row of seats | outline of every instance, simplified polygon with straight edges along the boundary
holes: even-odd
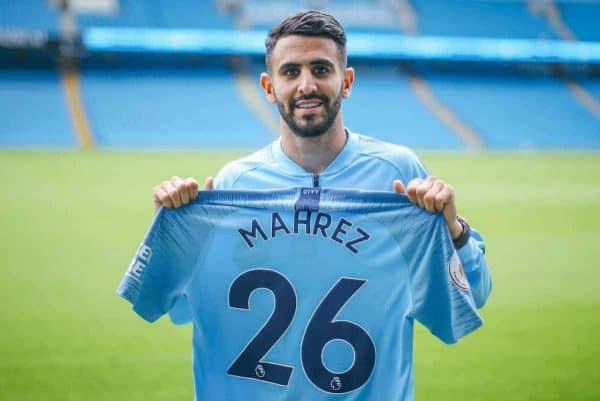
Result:
[[[257,148],[269,142],[276,133],[270,131],[264,117],[258,118],[252,103],[259,103],[270,112],[273,120],[278,119],[277,108],[266,103],[256,78],[262,67],[255,64],[247,74],[255,81],[248,101],[248,93],[244,94],[235,74],[227,68],[185,69],[142,69],[130,70],[84,69],[81,76],[82,101],[97,145],[106,148],[130,148],[149,147],[172,148]],[[428,69],[419,72],[438,100],[479,136],[485,147],[492,149],[600,149],[600,118],[584,107],[569,91],[564,81],[556,77],[525,74],[470,75]],[[353,130],[420,149],[463,149],[467,144],[430,109],[421,102],[410,76],[403,68],[396,66],[357,65],[357,82],[351,97],[344,102],[344,121]],[[27,71],[0,71],[0,147],[73,147],[77,144],[58,72],[45,70]],[[581,82],[594,96],[600,96],[600,79],[591,77]]]
[[[81,29],[93,26],[128,27],[228,29],[237,28],[268,28],[286,16],[302,9],[321,7],[335,14],[349,30],[392,31],[433,35],[531,38],[555,38],[559,36],[551,27],[546,14],[541,11],[548,2],[543,0],[532,1],[474,0],[415,0],[395,1],[357,0],[217,0],[210,1],[184,0],[173,1],[165,0],[118,0],[117,11],[111,15],[77,14],[77,20]],[[14,29],[41,30],[53,33],[59,32],[59,10],[45,0],[22,0],[18,1],[4,1],[0,10],[0,29]],[[594,2],[560,1],[554,3],[558,18],[566,25],[576,39],[586,41],[600,41],[600,1]]]
[[[82,30],[91,26],[117,27],[174,28],[209,29],[230,29],[234,27],[232,17],[218,10],[214,3],[210,1],[186,0],[179,0],[175,1],[163,0],[142,1],[138,0],[119,0],[118,11],[112,15],[97,15],[83,14],[78,16],[78,22]]]
[[[493,37],[498,38],[508,37],[515,38],[555,38],[551,28],[541,16],[533,14],[528,7],[528,3],[524,1],[489,1],[455,0],[451,1],[437,0],[412,0],[411,2],[414,6],[419,34],[427,35]]]
[[[0,147],[21,147],[25,146],[42,147],[72,147],[76,145],[76,138],[71,127],[66,101],[64,97],[60,78],[57,72],[53,70],[8,70],[0,69],[0,121]]]
[[[561,15],[567,26],[569,26],[578,40],[589,41],[600,41],[600,2],[570,2],[568,3],[560,4],[559,7]]]
[[[0,30],[22,30],[43,31],[52,34],[58,34],[59,30],[59,20],[60,14],[57,9],[49,6],[45,0],[21,0],[17,1],[3,0],[0,5]]]

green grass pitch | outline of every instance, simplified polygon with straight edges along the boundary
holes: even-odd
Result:
[[[142,152],[46,152],[0,151],[0,401],[192,400],[190,327],[175,327],[165,317],[153,326],[144,322],[114,292],[152,217],[151,192],[154,185],[173,174],[203,178],[240,153]],[[488,257],[494,280],[494,291],[483,312],[485,326],[452,347],[444,345],[417,324],[415,346],[416,400],[556,400],[567,401],[600,400],[600,154],[559,154],[422,154],[431,171],[455,185],[460,211],[486,236]]]

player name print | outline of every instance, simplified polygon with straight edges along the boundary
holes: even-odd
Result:
[[[356,226],[352,221],[343,217],[337,219],[327,213],[298,210],[293,215],[293,219],[286,222],[284,218],[279,213],[275,212],[271,213],[271,218],[267,221],[260,222],[256,219],[252,219],[248,228],[240,228],[237,230],[249,248],[253,248],[259,237],[263,240],[267,240],[281,235],[302,234],[327,238],[344,246],[353,253],[359,253],[358,243],[359,244],[370,239],[371,235],[360,227]]]

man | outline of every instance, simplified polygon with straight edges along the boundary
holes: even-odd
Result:
[[[214,180],[210,177],[205,180],[205,189],[269,189],[296,186],[319,186],[333,188],[353,188],[367,190],[391,190],[406,194],[412,202],[431,212],[442,212],[468,278],[477,307],[483,307],[491,290],[491,279],[484,254],[485,246],[477,231],[471,231],[465,220],[458,216],[453,187],[429,174],[415,154],[407,148],[378,141],[352,132],[344,127],[341,106],[342,100],[349,97],[355,77],[354,69],[347,66],[346,37],[342,26],[332,16],[316,11],[309,11],[289,17],[270,31],[266,43],[266,73],[261,74],[260,83],[269,102],[277,105],[280,113],[280,138],[265,148],[245,158],[228,163]],[[162,205],[168,208],[184,206],[198,196],[198,182],[192,178],[173,177],[154,188],[153,197],[155,211]]]
[[[407,148],[378,141],[372,138],[354,133],[344,127],[341,109],[342,100],[349,97],[355,76],[353,69],[346,66],[346,38],[342,26],[331,16],[317,11],[308,11],[288,18],[270,31],[266,43],[266,73],[261,74],[260,82],[268,100],[279,108],[280,116],[280,138],[262,150],[226,165],[214,180],[209,177],[205,183],[205,189],[278,189],[294,187],[342,188],[405,193],[411,202],[430,212],[441,212],[464,270],[454,255],[448,265],[448,270],[459,289],[443,281],[441,286],[418,286],[414,293],[404,287],[406,280],[387,279],[387,286],[402,289],[404,299],[427,298],[438,306],[429,317],[431,323],[449,312],[466,328],[457,338],[443,339],[449,343],[477,327],[481,323],[472,304],[483,306],[491,290],[491,280],[484,254],[484,242],[476,231],[472,231],[464,219],[458,216],[453,188],[440,179],[430,176],[415,154]],[[395,380],[393,384],[384,386],[386,392],[393,391],[395,399],[408,401],[413,399],[412,368],[412,328],[411,311],[386,323],[392,340],[384,339],[381,347],[384,351],[376,356],[374,345],[366,362],[354,359],[351,371],[368,369],[357,385],[366,386],[356,393],[353,387],[347,391],[349,399],[379,399],[376,379],[367,384],[376,358],[389,358],[382,374]],[[198,196],[198,184],[195,179],[174,177],[154,188],[154,207],[178,208],[189,203]],[[236,377],[235,386],[265,385],[265,364],[243,366],[238,373],[236,363],[246,357],[247,349],[235,361],[227,373]],[[340,377],[348,372],[341,368],[338,375],[320,385],[314,378],[315,374],[303,364],[304,372],[296,375],[296,384],[307,376],[322,392],[320,398],[327,399],[347,385]],[[193,313],[185,300],[177,299],[169,311],[174,321],[182,323],[192,320]],[[300,399],[307,394],[297,387],[288,388],[289,372],[284,381],[274,381],[290,394],[279,393],[275,399]],[[254,270],[241,274],[231,286],[230,290],[249,274],[267,274],[287,288],[287,281],[276,271]],[[249,286],[237,308],[248,309],[246,303],[254,288],[276,288],[261,284]],[[409,333],[404,336],[390,327],[409,320]],[[474,297],[459,309],[451,305],[456,299],[470,297],[469,286]],[[324,321],[338,325],[336,308]],[[215,288],[210,276],[202,280],[207,291]],[[316,364],[322,366],[325,356],[317,352]],[[429,280],[426,269],[417,279],[425,282]],[[409,234],[416,234],[418,222],[406,222],[414,225]],[[310,329],[310,323],[303,337],[320,331]],[[399,314],[400,306],[393,305],[391,311]],[[217,311],[195,311],[200,316]],[[398,342],[405,348],[396,356]],[[209,297],[195,291],[191,297]],[[372,302],[363,311],[368,314],[373,307]],[[383,352],[393,343],[394,352]],[[319,347],[322,353],[326,343],[324,339]],[[276,393],[275,387],[260,387]],[[309,319],[312,323],[320,313],[316,313]],[[198,330],[200,340],[208,337]],[[308,386],[305,391],[314,393],[314,388]],[[221,388],[231,389],[226,381]],[[353,278],[343,278],[345,285]],[[360,356],[353,345],[355,358]],[[257,361],[264,352],[252,359]],[[465,272],[468,282],[462,281]],[[330,294],[322,301],[329,302]],[[398,266],[407,264],[398,260]]]

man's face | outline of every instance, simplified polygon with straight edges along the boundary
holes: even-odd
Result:
[[[283,119],[292,132],[298,136],[305,137],[313,137],[322,135],[331,128],[339,114],[342,98],[348,96],[351,82],[346,80],[347,71],[342,63],[338,49],[334,41],[326,38],[292,35],[280,38],[270,56],[269,75],[263,74],[261,82],[269,100],[276,104]]]

